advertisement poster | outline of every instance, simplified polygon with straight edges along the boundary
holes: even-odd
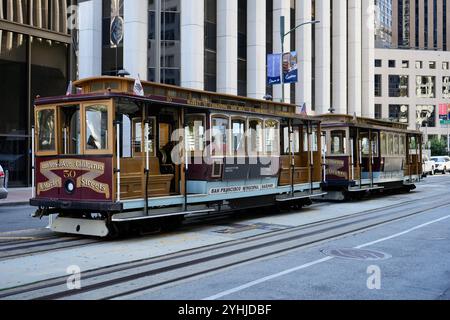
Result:
[[[281,84],[280,66],[281,62],[281,54],[269,54],[267,60],[268,71],[267,80],[268,85]]]
[[[293,52],[287,53],[283,55],[283,69],[284,83],[288,84],[289,83],[294,83],[298,82],[298,61],[297,52]]]

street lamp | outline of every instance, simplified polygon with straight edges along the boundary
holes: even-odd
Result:
[[[306,25],[311,24],[311,25],[320,23],[320,21],[309,21],[302,23],[285,33],[285,16],[281,16],[280,19],[280,26],[281,46],[281,75],[282,96],[282,100],[283,104],[285,102],[285,98],[283,70],[283,65],[284,45],[284,40],[286,36],[287,36],[294,31],[299,28]]]

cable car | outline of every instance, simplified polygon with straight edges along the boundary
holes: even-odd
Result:
[[[35,217],[51,216],[51,229],[56,232],[103,237],[113,236],[135,230],[145,230],[158,225],[175,226],[185,218],[281,204],[301,206],[310,204],[311,198],[321,196],[322,169],[320,123],[319,119],[298,114],[294,105],[207,92],[119,77],[99,77],[75,81],[76,93],[57,97],[38,97],[35,102],[35,125],[33,136],[33,184],[34,196],[29,203],[38,208]]]

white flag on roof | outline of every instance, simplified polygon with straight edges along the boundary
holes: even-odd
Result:
[[[144,90],[141,82],[139,78],[139,76],[136,80],[135,78],[134,89],[134,94],[140,96],[144,96]]]

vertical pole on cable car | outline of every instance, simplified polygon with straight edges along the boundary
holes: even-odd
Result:
[[[357,131],[357,135],[358,143],[357,142],[358,148],[358,156],[359,174],[359,187],[361,190],[362,186],[362,175],[363,171],[362,164],[362,145],[360,137],[360,130],[358,127]]]
[[[186,115],[186,108],[183,108],[182,113],[182,121],[181,121],[183,128],[184,156],[184,211],[187,211],[188,201],[188,192],[187,188],[188,168],[189,164],[188,159],[188,147],[187,134],[186,132],[187,128],[187,124],[185,123]]]
[[[409,173],[410,177],[409,181],[411,184],[412,180],[413,172],[412,173],[413,158],[412,151],[410,148],[409,161]],[[411,145],[413,137],[411,135],[410,138],[410,145]]]
[[[35,154],[35,129],[33,125],[31,128],[31,136],[32,140],[31,145],[32,161],[31,165],[32,173],[31,177],[32,193],[32,199],[36,198],[35,197]]]
[[[117,183],[117,202],[121,202],[121,191],[120,187],[121,179],[121,174],[120,169],[121,171],[120,162],[120,122],[116,120],[116,159],[117,163],[116,163]]]
[[[372,130],[369,129],[369,142],[370,160],[370,165],[371,183],[371,188],[375,187],[374,186],[374,175],[373,171],[374,159],[373,155],[374,151],[372,136]]]
[[[322,138],[321,143],[323,143],[323,145],[321,145],[322,155],[322,159],[323,163],[322,167],[323,173],[323,182],[326,183],[327,174],[326,171],[327,167],[326,164],[327,146],[326,132],[324,131],[322,135]]]
[[[355,179],[355,165],[354,148],[354,139],[352,138],[350,139],[351,157],[351,173],[352,175],[351,180],[354,181]],[[352,129],[351,131],[353,131]]]
[[[291,166],[291,196],[294,197],[295,191],[294,183],[295,183],[294,179],[295,171],[295,159],[293,141],[293,120],[289,118],[288,122],[289,136],[289,151],[291,158],[291,162],[290,160]]]
[[[148,198],[148,180],[149,176],[150,168],[149,139],[149,123],[148,119],[145,120],[144,131],[144,135],[145,155],[146,159],[145,160],[145,200],[144,199],[145,205],[145,215],[147,216],[149,215]]]
[[[309,124],[310,131],[309,129],[309,139],[310,159],[310,194],[313,194],[313,172],[314,168],[313,141],[312,139],[313,135],[313,125],[311,121]]]

